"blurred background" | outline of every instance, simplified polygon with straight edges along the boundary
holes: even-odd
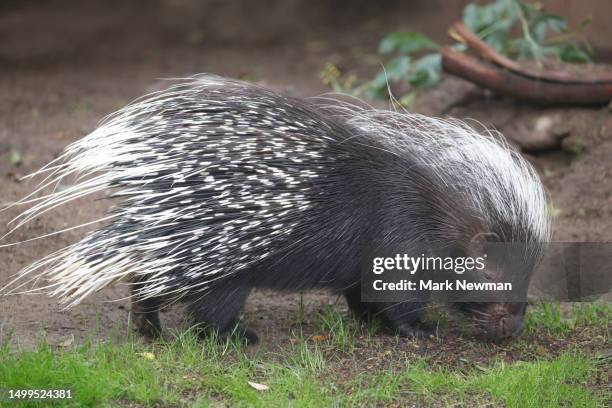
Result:
[[[206,69],[233,75],[259,72],[262,62],[281,64],[293,63],[292,68],[306,71],[311,63],[315,68],[327,57],[348,63],[353,58],[362,65],[381,64],[375,59],[377,44],[384,35],[399,30],[420,31],[441,43],[448,42],[447,27],[460,18],[463,8],[471,1],[463,0],[387,0],[379,1],[271,0],[251,1],[229,0],[154,0],[150,1],[88,0],[76,2],[64,0],[4,0],[0,5],[0,61],[3,69],[40,70],[61,64],[83,67],[84,63],[119,68],[117,64],[140,64],[167,74],[190,73]],[[540,2],[549,11],[563,16],[571,28],[588,18],[593,19],[584,30],[600,62],[612,59],[612,25],[608,23],[612,10],[612,3],[605,0],[549,0]],[[277,57],[277,61],[256,57],[256,53]],[[281,70],[288,77],[292,73]]]
[[[323,51],[327,50],[372,52],[383,35],[401,29],[420,31],[441,42],[446,39],[446,28],[459,17],[468,0],[384,0],[380,1],[354,0],[327,1],[323,0],[264,0],[258,1],[224,0],[154,0],[150,1],[86,0],[77,2],[65,0],[4,0],[0,6],[0,32],[2,39],[0,54],[3,63],[8,65],[50,63],[68,59],[81,63],[103,55],[110,62],[128,58],[161,58],[167,52],[206,50],[217,47],[232,48],[275,48],[283,45],[296,51]],[[588,17],[594,18],[585,30],[599,59],[612,59],[612,26],[608,23],[612,10],[612,3],[605,0],[546,0],[540,2],[547,10],[565,17],[569,26],[575,26]],[[175,55],[166,55],[170,59]]]

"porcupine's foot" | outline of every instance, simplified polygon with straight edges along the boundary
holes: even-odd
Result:
[[[161,325],[159,315],[159,311],[161,303],[155,299],[147,299],[143,300],[132,300],[132,314],[133,324],[136,330],[142,335],[148,338],[158,338],[161,334]]]
[[[204,294],[192,300],[188,301],[187,307],[200,336],[208,336],[215,331],[221,341],[230,338],[236,338],[242,340],[248,344],[256,344],[259,340],[256,332],[242,325],[239,321],[238,316],[251,289],[246,285],[242,285],[239,280],[229,279],[225,281],[219,281]]]
[[[425,338],[429,337],[429,332],[420,328],[408,325],[402,324],[395,329],[399,337],[406,338]]]
[[[419,327],[420,321],[419,322],[420,310],[424,304],[422,303],[415,304],[411,303],[408,304],[386,304],[380,309],[383,322],[389,331],[397,334],[401,337],[408,338],[423,338],[428,337],[429,333]],[[348,306],[352,313],[359,319],[366,322],[371,323],[376,313],[372,310],[376,308],[373,304],[361,301],[361,290],[359,284],[346,290],[344,293]]]
[[[246,344],[251,345],[257,344],[259,341],[259,337],[255,331],[237,322],[233,327],[233,329],[223,332],[219,332],[219,339],[224,340],[228,338],[232,338],[244,341]]]
[[[422,302],[402,302],[391,304],[381,304],[380,315],[387,328],[399,335],[400,337],[411,338],[425,338],[429,336],[429,333],[421,328],[421,322],[420,318],[422,314],[422,310],[426,307],[426,303]]]
[[[198,324],[194,326],[198,335],[202,340],[216,335],[216,337],[220,342],[224,342],[225,340],[232,339],[242,342],[248,345],[253,345],[259,343],[259,337],[255,331],[237,322],[231,329],[221,330],[212,326],[204,324]]]

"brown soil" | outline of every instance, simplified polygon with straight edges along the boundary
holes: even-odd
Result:
[[[233,24],[230,11],[220,14],[227,20],[210,25],[194,16],[190,9],[175,9],[175,2],[161,1],[145,7],[115,2],[86,2],[66,9],[61,2],[10,2],[0,8],[0,27],[4,41],[0,46],[0,205],[13,202],[29,193],[36,183],[19,181],[19,177],[37,169],[58,155],[66,145],[95,128],[98,120],[134,98],[163,86],[156,78],[185,76],[203,71],[247,78],[292,95],[311,96],[327,91],[317,77],[326,60],[371,76],[380,66],[375,51],[378,39],[398,23],[398,15],[375,13],[373,18],[338,17],[338,26],[309,17],[314,29],[304,23],[272,25],[267,32],[261,12],[253,17],[257,28],[223,31]],[[464,82],[449,78],[438,88],[419,97],[414,109],[427,114],[471,118],[496,128],[517,141],[541,132],[554,132],[563,148],[531,157],[542,175],[558,214],[555,223],[555,239],[575,241],[612,241],[612,115],[608,109],[549,109],[535,108],[496,98]],[[126,329],[129,307],[126,301],[109,302],[126,296],[126,288],[118,285],[93,296],[71,310],[62,310],[52,298],[22,295],[0,298],[0,336],[11,333],[13,342],[29,348],[35,341],[37,332],[45,331],[50,342],[59,342],[74,335],[77,341],[93,334],[101,339],[113,333],[119,337]],[[290,342],[300,295],[255,294],[249,299],[245,316],[261,334],[263,344],[273,348]],[[89,199],[67,204],[17,230],[6,243],[29,239],[103,216],[109,203]],[[28,264],[79,239],[85,231],[75,230],[50,238],[0,249],[0,284]],[[463,355],[473,348],[451,333],[443,346],[437,339],[397,343],[393,337],[377,336],[379,345],[397,347],[407,353],[420,348],[426,354],[446,352],[450,355]],[[408,23],[414,18],[414,30],[451,22],[458,11],[450,9],[448,16],[435,13],[401,16]],[[307,321],[327,303],[336,303],[344,309],[344,302],[324,293],[305,294]],[[181,314],[171,310],[163,315],[165,325],[179,326]],[[19,214],[18,208],[0,212],[0,226]],[[504,352],[503,346],[491,346],[481,359]],[[533,343],[553,347],[542,337]],[[15,164],[15,153],[21,154],[21,164]],[[297,6],[281,12],[291,16]]]

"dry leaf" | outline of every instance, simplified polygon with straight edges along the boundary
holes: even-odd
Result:
[[[63,339],[58,340],[54,341],[52,340],[47,340],[47,343],[52,346],[67,348],[68,347],[74,342],[74,335],[70,335],[70,336]]]
[[[149,352],[144,352],[142,353],[137,353],[135,354],[139,355],[148,360],[155,360],[155,355],[153,353]]]
[[[266,385],[248,381],[248,384],[253,388],[259,391],[264,391],[269,389],[270,388]]]

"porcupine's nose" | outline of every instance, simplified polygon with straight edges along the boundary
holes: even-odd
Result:
[[[522,318],[516,316],[510,315],[506,315],[499,319],[498,328],[497,332],[498,338],[507,338],[513,336],[521,330],[522,326]]]

